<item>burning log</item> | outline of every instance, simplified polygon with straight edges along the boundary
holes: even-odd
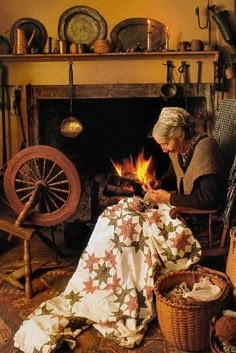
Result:
[[[109,178],[107,183],[103,191],[104,195],[109,196],[117,195],[122,196],[132,196],[136,195],[139,196],[143,196],[143,191],[141,182],[138,181],[133,179],[131,175],[130,177],[125,177],[117,175],[111,175]]]

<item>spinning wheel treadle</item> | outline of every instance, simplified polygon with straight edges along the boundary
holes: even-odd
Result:
[[[72,162],[62,153],[56,149],[52,147],[41,145],[37,145],[25,149],[21,151],[15,156],[11,160],[8,165],[4,177],[4,191],[11,207],[17,214],[23,212],[29,202],[31,203],[29,213],[25,216],[29,216],[31,224],[45,226],[53,226],[59,224],[72,215],[76,208],[80,199],[81,189],[80,180],[76,169]]]
[[[0,277],[17,287],[25,290],[25,294],[27,298],[31,298],[32,294],[32,290],[31,275],[32,271],[29,240],[32,238],[33,233],[37,231],[36,226],[54,226],[61,223],[73,214],[79,202],[81,191],[81,186],[79,176],[74,165],[63,153],[52,147],[41,145],[26,148],[15,155],[10,161],[5,172],[3,183],[5,195],[11,207],[18,216],[15,223],[0,219],[0,229],[23,240],[24,242],[24,268],[16,271],[9,275],[0,272]],[[32,227],[21,227],[25,220],[29,221]],[[25,286],[18,280],[23,276],[25,277]]]

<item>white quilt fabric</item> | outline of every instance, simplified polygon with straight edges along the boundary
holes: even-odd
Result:
[[[74,338],[85,329],[92,325],[106,337],[115,341],[120,345],[127,348],[131,348],[139,344],[142,340],[148,324],[156,315],[155,305],[153,300],[154,292],[154,284],[157,276],[166,272],[185,269],[199,260],[201,253],[200,245],[191,232],[180,220],[170,218],[169,213],[170,207],[163,204],[156,209],[146,205],[140,197],[123,198],[118,204],[108,207],[99,217],[88,244],[79,261],[78,266],[63,293],[58,296],[43,303],[24,321],[15,335],[15,346],[26,353],[49,353],[55,351],[62,341],[66,341],[73,347]]]

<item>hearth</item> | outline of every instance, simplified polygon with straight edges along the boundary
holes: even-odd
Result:
[[[69,92],[67,86],[32,86],[28,87],[30,106],[29,128],[30,132],[30,144],[43,144],[55,147],[65,153],[74,163],[81,179],[82,189],[81,200],[76,217],[84,221],[90,221],[97,217],[102,208],[115,201],[113,197],[104,194],[103,190],[110,175],[115,173],[111,160],[119,162],[131,155],[136,158],[143,149],[146,158],[152,157],[157,176],[162,175],[168,166],[168,158],[162,152],[159,146],[149,136],[153,126],[162,108],[166,106],[181,106],[196,116],[196,121],[201,129],[206,129],[207,124],[211,119],[210,85],[202,84],[199,97],[196,85],[189,83],[187,92],[185,87],[179,86],[177,96],[165,102],[159,95],[161,84],[144,84],[118,85],[87,85],[75,86],[75,98],[73,102],[73,115],[79,118],[84,127],[83,132],[75,138],[65,138],[60,132],[60,125],[64,118],[69,115]]]

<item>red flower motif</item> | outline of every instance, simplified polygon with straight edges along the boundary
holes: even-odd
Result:
[[[92,293],[100,287],[96,286],[93,286],[93,279],[90,277],[88,281],[84,282],[83,283],[85,287],[84,289],[86,290],[86,293]]]
[[[96,258],[94,255],[94,253],[91,255],[88,254],[88,256],[89,256],[87,260],[86,261],[83,257],[83,259],[86,263],[86,266],[84,266],[84,269],[89,269],[90,274],[93,270],[93,266],[94,264],[99,262],[99,258]]]
[[[106,262],[110,262],[110,263],[113,268],[116,266],[116,259],[115,261],[116,257],[112,252],[106,251],[105,250],[105,255],[103,259]]]
[[[152,265],[152,258],[151,251],[147,251],[149,252],[143,255],[145,255],[145,258],[144,262],[147,263],[148,267],[150,268]]]
[[[161,216],[159,212],[157,210],[156,212],[148,213],[144,214],[144,216],[146,220],[150,225],[153,224],[158,224],[161,220]]]
[[[109,290],[110,289],[114,291],[118,288],[120,288],[120,283],[121,279],[117,277],[116,273],[112,278],[112,283],[108,283],[106,286],[106,290]]]
[[[123,222],[121,226],[118,227],[122,230],[121,231],[122,235],[126,238],[129,238],[131,234],[134,234],[138,232],[135,230],[135,226],[136,227],[138,223],[134,223],[133,221],[134,220],[129,218],[126,222],[126,220],[123,220]]]
[[[188,241],[188,237],[183,230],[181,233],[176,233],[175,238],[170,240],[174,241],[171,247],[172,248],[177,248],[178,252],[181,250],[183,250],[185,253],[185,246],[190,245],[190,243]]]
[[[137,296],[134,296],[136,297],[130,295],[129,297],[129,301],[125,302],[125,304],[126,304],[129,311],[130,311],[130,315],[134,309],[136,311],[138,308],[138,303]]]

